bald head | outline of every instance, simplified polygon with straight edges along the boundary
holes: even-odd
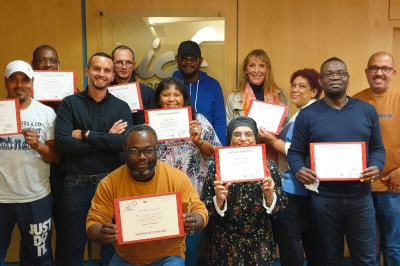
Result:
[[[390,60],[392,62],[392,66],[390,66],[394,69],[395,67],[395,63],[394,59],[392,55],[386,52],[381,51],[381,52],[374,53],[369,59],[368,62],[367,67],[371,65],[371,63],[374,59],[379,58]]]

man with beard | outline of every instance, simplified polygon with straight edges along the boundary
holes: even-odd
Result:
[[[206,72],[200,71],[200,67],[203,61],[200,48],[196,42],[190,41],[184,41],[179,46],[177,55],[175,59],[179,70],[174,72],[173,77],[176,77],[182,80],[186,86],[189,92],[194,110],[196,112],[200,113],[206,117],[213,127],[222,145],[226,145],[226,115],[224,105],[224,101],[222,89],[218,81],[213,78],[208,76]]]
[[[393,56],[385,52],[379,52],[372,55],[369,59],[365,72],[370,88],[357,93],[353,97],[363,100],[373,105],[376,109],[379,115],[379,120],[381,128],[383,140],[386,152],[386,158],[385,165],[381,174],[376,182],[372,183],[372,195],[376,212],[376,220],[379,226],[380,244],[380,251],[382,252],[384,260],[384,265],[400,265],[400,157],[398,154],[400,147],[399,136],[393,132],[398,132],[399,127],[400,109],[398,105],[400,101],[400,89],[392,86],[392,81],[396,74]],[[379,261],[379,255],[376,261]]]
[[[172,238],[138,243],[121,245],[117,245],[117,229],[115,223],[114,199],[171,192],[181,192],[182,198],[183,223],[185,232],[191,234],[198,232],[204,228],[208,221],[208,214],[204,204],[199,198],[188,177],[181,171],[157,159],[157,136],[155,131],[147,125],[134,125],[125,135],[124,150],[126,165],[122,166],[111,173],[100,182],[92,202],[86,223],[87,233],[90,239],[99,244],[113,243],[116,251],[109,265],[152,265],[184,265],[185,237]]]
[[[17,224],[21,235],[19,256],[21,265],[53,265],[53,259],[51,246],[52,226],[52,207],[53,203],[50,193],[49,177],[50,169],[50,163],[59,163],[60,159],[55,149],[54,138],[54,126],[56,115],[52,109],[30,98],[34,83],[33,71],[30,65],[23,61],[17,60],[8,64],[5,70],[4,77],[5,87],[7,91],[7,98],[19,100],[20,113],[22,131],[15,135],[1,135],[0,156],[1,163],[0,168],[0,265],[3,265],[11,239],[15,224]],[[0,116],[7,115],[1,112]]]
[[[115,77],[109,85],[118,85],[136,82],[135,77],[135,73],[134,71],[136,64],[133,50],[127,46],[122,45],[117,47],[113,50],[111,55],[114,63],[114,67]],[[148,86],[142,83],[139,83],[139,87],[142,99],[143,109],[132,113],[133,125],[145,123],[144,110],[150,109],[153,102],[154,94],[154,90]]]
[[[108,86],[114,76],[112,58],[106,53],[97,53],[90,57],[86,71],[86,75],[88,79],[88,88],[82,92],[64,98],[59,107],[56,121],[55,134],[57,150],[64,155],[67,174],[64,189],[65,215],[65,224],[68,225],[65,258],[65,265],[82,265],[85,246],[87,239],[85,228],[85,223],[91,200],[101,179],[123,164],[119,154],[122,150],[123,140],[123,133],[126,127],[132,126],[131,112],[128,105],[108,92]],[[108,261],[113,253],[111,244],[101,247],[101,265],[108,265]]]
[[[347,96],[346,91],[349,81],[349,77],[345,63],[338,58],[334,57],[325,61],[321,67],[319,82],[325,94],[325,97],[300,111],[295,123],[292,141],[287,157],[290,168],[300,182],[309,185],[318,181],[318,176],[305,162],[310,153],[310,143],[323,142],[365,142],[366,148],[367,168],[361,171],[359,181],[321,181],[318,187],[319,193],[311,191],[311,200],[317,223],[318,239],[321,257],[320,265],[342,265],[344,249],[344,234],[350,251],[352,264],[378,266],[375,256],[376,244],[375,221],[375,212],[372,200],[370,182],[374,181],[382,170],[385,160],[385,152],[381,136],[378,114],[373,106],[364,102]]]

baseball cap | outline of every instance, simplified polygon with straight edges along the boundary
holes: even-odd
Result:
[[[190,54],[200,58],[201,56],[201,51],[199,45],[195,42],[188,40],[190,41],[185,41],[180,44],[178,50],[178,56],[180,56],[186,54]]]
[[[32,68],[27,62],[20,60],[15,60],[17,61],[10,62],[7,66],[5,70],[5,77],[8,78],[14,73],[17,72],[22,72],[26,74],[31,80],[34,74]]]

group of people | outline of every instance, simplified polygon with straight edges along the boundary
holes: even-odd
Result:
[[[254,120],[245,116],[253,99],[274,104],[284,104],[281,91],[274,81],[271,62],[265,51],[257,49],[250,52],[244,60],[238,89],[227,96],[225,105],[220,83],[199,69],[203,60],[199,44],[185,40],[179,46],[176,58],[178,69],[170,78],[163,79],[154,90],[143,83],[139,83],[144,110],[132,113],[128,104],[108,93],[108,86],[135,82],[135,53],[127,46],[117,46],[110,55],[98,52],[89,58],[85,73],[88,80],[87,88],[63,99],[60,103],[40,103],[30,97],[34,81],[34,70],[59,70],[60,64],[56,50],[48,45],[39,46],[34,52],[31,64],[18,60],[6,65],[5,76],[7,98],[19,98],[22,132],[18,135],[1,137],[0,196],[0,259],[3,264],[16,222],[21,233],[20,250],[20,265],[82,265],[87,238],[101,245],[101,265],[196,265],[201,233],[206,234],[207,259],[210,265],[272,265],[275,258],[275,243],[279,246],[281,265],[304,265],[304,253],[309,265],[342,265],[345,235],[353,265],[378,265],[380,251],[384,256],[385,265],[400,265],[400,160],[395,154],[400,143],[395,131],[397,110],[395,106],[400,95],[391,83],[396,73],[393,57],[384,51],[372,55],[365,71],[370,88],[351,97],[346,94],[350,76],[345,63],[334,56],[321,65],[320,72],[307,68],[294,72],[290,79],[290,100],[299,109],[288,121],[277,136],[258,126]],[[114,199],[163,193],[182,192],[182,220],[185,236],[118,246]],[[310,165],[310,142],[365,142],[367,165],[357,181],[320,181]],[[267,146],[268,175],[261,181],[223,183],[217,179],[214,149],[223,146],[247,146],[262,143]],[[190,139],[160,141],[154,129],[145,124],[144,109],[192,107],[192,117],[189,127]],[[51,238],[53,222],[56,232],[55,263],[52,255]],[[380,249],[376,253],[376,223],[379,229]],[[308,190],[305,186],[318,183],[318,192]]]

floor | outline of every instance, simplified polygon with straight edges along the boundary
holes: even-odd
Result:
[[[197,265],[198,266],[207,266],[207,264],[205,259],[199,259]],[[349,258],[346,258],[345,257],[343,266],[350,266],[352,265]],[[97,266],[99,265],[95,262],[87,262],[83,265],[88,266]],[[5,263],[6,266],[19,266],[19,264],[17,263]],[[279,266],[281,265],[279,259],[277,259],[274,264],[274,266]],[[303,264],[306,265],[306,264],[307,263]]]

